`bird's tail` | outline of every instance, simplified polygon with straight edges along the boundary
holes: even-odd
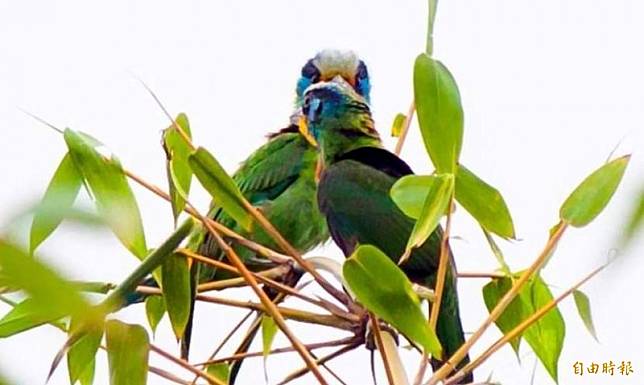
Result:
[[[458,297],[455,279],[452,273],[448,271],[441,303],[441,307],[438,317],[436,330],[437,336],[443,348],[443,355],[440,359],[432,358],[431,363],[434,371],[441,367],[463,344],[465,340],[459,312]],[[473,375],[470,373],[459,380],[459,384],[473,383]],[[459,369],[469,363],[469,356],[467,356],[455,367]]]

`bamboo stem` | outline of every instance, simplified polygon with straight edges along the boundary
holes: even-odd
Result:
[[[331,360],[347,352],[352,350],[361,345],[361,343],[357,343],[348,345],[326,356],[320,358],[315,361],[320,365],[322,365]],[[276,385],[284,385],[291,381],[300,377],[307,373],[310,369],[308,367],[304,367],[292,373],[283,380]]]
[[[400,155],[403,146],[405,141],[414,115],[415,109],[415,102],[416,101],[412,100],[407,114],[399,137],[395,147],[395,151],[394,151],[396,155]]]
[[[487,329],[494,323],[516,296],[534,274],[545,264],[561,238],[567,227],[567,223],[562,222],[555,232],[551,236],[546,245],[540,254],[530,267],[526,270],[497,304],[483,323],[448,360],[441,368],[439,368],[425,385],[435,385],[440,381],[447,377],[454,367],[456,367],[467,354],[471,348],[480,338]]]
[[[190,364],[184,360],[174,356],[170,354],[159,348],[153,344],[149,344],[150,350],[194,374],[207,380],[209,383],[219,385],[227,385],[222,381],[206,372],[198,369]]]

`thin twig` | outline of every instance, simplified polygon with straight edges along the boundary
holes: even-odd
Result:
[[[459,272],[455,275],[459,278],[489,278],[493,279],[498,278],[503,278],[507,277],[507,275],[503,273],[497,272]]]
[[[159,368],[153,366],[149,366],[148,371],[149,369],[149,372],[153,373],[174,383],[182,385],[191,385],[191,382],[184,380],[177,376],[171,373]]]
[[[363,343],[356,343],[354,344],[348,345],[326,356],[320,358],[315,361],[320,365],[322,365],[331,360],[339,356],[356,348]],[[300,377],[308,373],[310,369],[308,367],[304,367],[294,372],[289,375],[283,380],[276,385],[284,385],[291,381]]]
[[[526,270],[497,304],[483,323],[465,342],[434,374],[425,385],[435,385],[440,381],[447,377],[451,372],[462,360],[467,354],[471,348],[479,339],[488,328],[494,323],[529,280],[537,271],[541,269],[552,253],[567,227],[567,223],[562,222],[551,236],[546,245],[540,254],[530,267]]]
[[[159,348],[153,344],[150,344],[150,350],[172,362],[180,366],[194,374],[205,379],[211,383],[218,385],[226,385],[224,382],[208,373],[204,371],[198,369],[182,359],[174,356],[170,354]]]
[[[456,382],[465,375],[478,367],[494,353],[510,341],[522,334],[528,328],[538,321],[563,300],[588,281],[604,269],[609,264],[604,264],[591,272],[555,299],[537,310],[537,311],[495,342],[483,353],[470,363],[465,366],[457,373],[449,379],[445,381],[446,385]]]
[[[264,351],[258,351],[256,352],[252,352],[238,353],[227,357],[212,359],[202,363],[194,364],[197,366],[201,366],[215,364],[225,362],[237,361],[243,359],[251,357],[259,357],[264,355]],[[357,337],[353,336],[345,338],[325,342],[306,344],[305,345],[309,350],[353,344],[361,341]],[[268,355],[287,353],[296,351],[290,345],[289,347],[277,348],[273,349],[268,352]]]
[[[415,109],[415,102],[413,99],[409,108],[399,137],[395,147],[395,154],[399,156],[401,152],[405,141],[414,115]]]
[[[378,320],[372,313],[369,313],[370,318],[374,336],[375,340],[383,362],[383,364],[388,381],[389,385],[396,385],[394,378],[394,376],[388,355],[384,345]]]

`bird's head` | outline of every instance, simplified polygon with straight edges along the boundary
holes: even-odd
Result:
[[[303,66],[296,88],[298,107],[302,103],[305,90],[310,86],[319,82],[327,82],[338,76],[342,77],[352,88],[369,103],[370,91],[371,87],[367,68],[364,62],[352,51],[344,51],[332,49],[328,49],[320,52]]]
[[[338,75],[329,81],[317,83],[311,86],[304,92],[301,117],[298,124],[300,131],[309,142],[315,146],[319,146],[325,155],[337,155],[364,145],[379,145],[380,141],[378,134],[374,127],[370,109],[366,100],[342,76]]]

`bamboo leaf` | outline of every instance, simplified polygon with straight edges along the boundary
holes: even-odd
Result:
[[[456,176],[455,198],[480,224],[483,228],[490,232],[505,238],[515,239],[515,232],[513,222],[508,208],[502,196],[499,191],[482,180],[464,166],[458,164],[458,172]]]
[[[131,325],[115,320],[109,320],[106,325],[106,340],[110,377],[110,385],[145,385],[147,381],[149,346],[148,336],[144,328],[139,325]]]
[[[594,325],[591,312],[589,299],[586,294],[579,290],[573,290],[573,297],[579,314],[583,322],[587,329],[594,339],[598,341],[598,340]]]
[[[390,190],[391,197],[404,214],[414,219],[419,218],[423,209],[429,189],[435,177],[428,175],[408,175],[397,180]]]
[[[250,230],[252,223],[252,218],[245,208],[243,203],[244,199],[236,184],[219,163],[206,149],[200,147],[189,155],[189,163],[192,170],[200,182],[211,195],[215,204],[221,207],[238,223],[246,230]]]
[[[390,324],[413,341],[422,346],[424,350],[436,357],[441,357],[441,346],[435,334],[430,328],[420,308],[420,301],[407,277],[394,262],[377,248],[370,245],[361,245],[356,250],[343,264],[343,275],[351,291],[365,307]]]
[[[168,176],[169,189],[173,214],[176,223],[177,218],[185,206],[187,197],[189,193],[192,179],[192,171],[188,163],[188,159],[191,149],[189,145],[179,133],[174,124],[164,130],[163,137],[163,144],[167,159],[166,165]],[[188,118],[184,113],[180,113],[175,120],[176,123],[190,139],[192,138]]]
[[[42,200],[35,212],[31,227],[30,236],[30,254],[32,254],[41,243],[48,238],[63,220],[62,214],[67,210],[71,208],[78,194],[83,179],[77,170],[69,153],[63,157],[49,184]],[[58,210],[53,211],[49,209],[54,207]]]
[[[164,261],[162,267],[162,287],[165,304],[176,338],[178,339],[182,337],[189,318],[190,311],[191,295],[190,268],[187,258],[174,254],[167,257]]]
[[[276,335],[278,328],[275,322],[272,317],[266,315],[262,315],[261,327],[262,333],[262,338],[263,354],[265,359],[267,357],[271,349],[272,343]]]
[[[95,363],[95,356],[103,336],[103,328],[96,328],[85,333],[72,345],[67,354],[67,360],[70,384],[73,385],[78,381],[83,385],[93,382]],[[75,333],[77,328],[73,319],[70,329],[70,336]]]
[[[592,221],[606,206],[619,185],[630,159],[630,154],[608,162],[587,177],[569,196],[561,207],[560,212],[560,218],[565,221],[576,227],[583,227]]]
[[[632,240],[634,239],[634,235],[641,229],[644,224],[644,190],[640,194],[639,199],[636,201],[634,209],[629,219],[625,230],[622,237],[622,243],[626,245]]]
[[[0,268],[3,277],[2,281],[8,286],[23,290],[31,297],[30,309],[38,308],[43,316],[53,320],[63,315],[76,316],[80,319],[90,319],[98,314],[84,299],[73,283],[66,281],[50,268],[29,255],[24,251],[0,239]]]
[[[528,317],[526,307],[522,302],[521,297],[517,295],[495,322],[496,325],[503,334],[507,334],[515,327],[519,325],[522,320]],[[483,294],[484,302],[489,312],[491,312],[500,300],[510,289],[512,285],[512,279],[508,277],[498,279],[494,279],[483,287]],[[515,353],[519,360],[519,349],[521,340],[520,336],[510,341],[510,344]]]
[[[394,137],[400,137],[401,134],[406,120],[406,115],[401,113],[398,113],[395,117],[393,123],[392,122],[391,136]]]
[[[226,384],[229,384],[230,378],[230,366],[225,363],[218,363],[216,364],[211,364],[206,366],[206,372]]]
[[[145,302],[146,316],[149,324],[153,333],[154,334],[158,325],[166,311],[165,300],[163,296],[154,295],[146,298]]]
[[[106,157],[97,152],[101,143],[85,134],[66,129],[64,133],[64,137],[75,165],[82,175],[96,201],[98,210],[112,230],[127,249],[141,260],[146,256],[147,250],[141,217],[137,203],[118,159],[114,156]]]
[[[38,302],[28,298],[19,303],[0,320],[0,338],[5,338],[56,320],[61,318],[66,315],[61,312],[43,312],[40,307]]]
[[[408,256],[413,248],[421,246],[434,231],[438,225],[441,217],[446,213],[454,191],[454,178],[452,174],[440,174],[431,176],[430,182],[423,207],[419,217],[414,226],[406,247],[405,255]]]
[[[415,61],[414,70],[414,93],[418,120],[426,149],[438,173],[450,173],[455,174],[461,149],[463,134],[463,112],[458,88],[454,79],[446,67],[439,61],[433,59],[426,54],[420,54]]]

